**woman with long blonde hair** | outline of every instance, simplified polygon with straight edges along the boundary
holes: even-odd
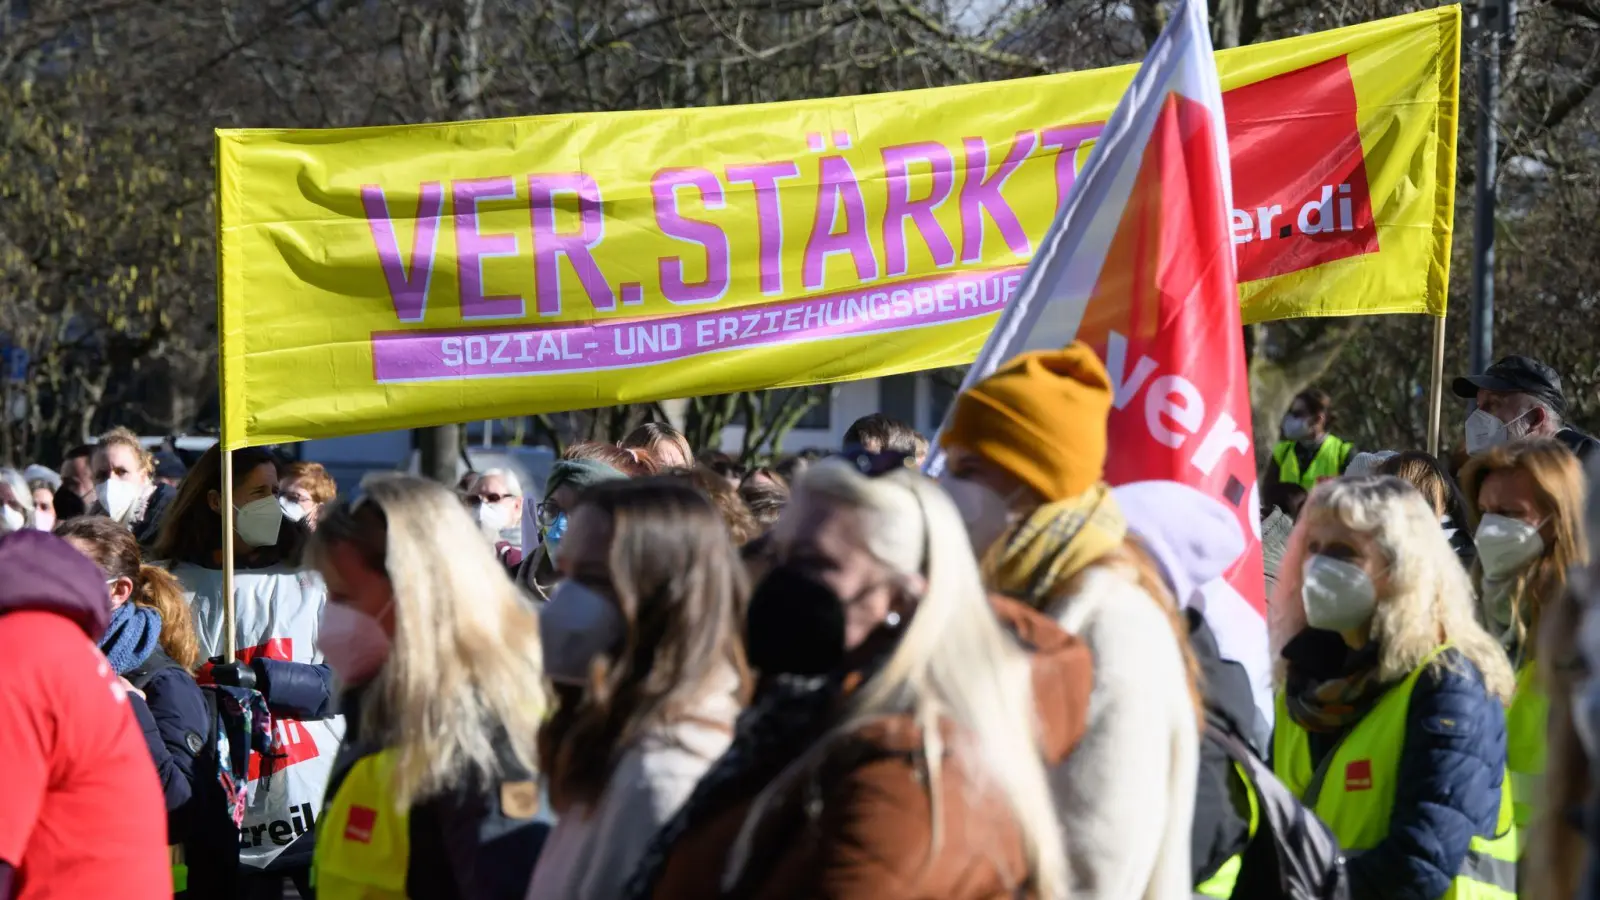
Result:
[[[141,443],[136,435],[126,428],[117,427],[100,436],[93,450],[91,468],[95,489],[95,514],[107,517],[129,528],[142,545],[149,546],[156,541],[168,508],[177,495],[172,487],[154,481],[156,459]]]
[[[763,667],[763,694],[742,721],[734,744],[651,848],[624,897],[823,896],[880,900],[915,897],[1063,897],[1067,890],[1061,838],[1046,775],[1028,657],[1002,626],[987,599],[959,514],[937,485],[902,464],[880,474],[869,456],[820,462],[802,476],[774,534],[777,566],[752,596],[748,637],[754,665]],[[791,676],[773,672],[779,645]]]
[[[545,829],[535,818],[539,808],[534,739],[547,707],[537,621],[454,495],[442,486],[408,475],[384,475],[364,480],[360,500],[325,511],[311,548],[311,561],[327,581],[328,597],[317,642],[340,682],[348,732],[333,767],[313,864],[317,894],[323,900],[394,898],[521,898]]]
[[[1518,827],[1530,829],[1524,836],[1530,857],[1529,882],[1547,878],[1575,889],[1576,870],[1567,868],[1582,844],[1582,836],[1564,817],[1566,797],[1550,797],[1542,786],[1548,763],[1547,731],[1554,697],[1565,698],[1569,690],[1550,691],[1549,685],[1568,682],[1558,663],[1548,664],[1541,643],[1550,634],[1570,650],[1572,641],[1559,635],[1576,627],[1576,612],[1556,612],[1568,602],[1568,571],[1588,564],[1589,549],[1583,522],[1586,485],[1579,459],[1564,445],[1550,438],[1500,445],[1470,460],[1461,477],[1475,522],[1478,561],[1474,571],[1481,593],[1480,616],[1488,629],[1499,636],[1516,669],[1516,691],[1507,715],[1508,755]],[[1553,631],[1544,624],[1551,615],[1567,620]]]
[[[1330,480],[1316,487],[1290,540],[1273,606],[1273,641],[1281,653],[1273,754],[1274,769],[1281,780],[1328,824],[1350,855],[1347,865],[1353,896],[1385,896],[1402,883],[1416,896],[1442,897],[1452,890],[1477,897],[1486,885],[1514,894],[1517,851],[1507,778],[1504,704],[1513,692],[1512,672],[1500,645],[1476,621],[1471,585],[1426,501],[1411,484],[1393,477]]]

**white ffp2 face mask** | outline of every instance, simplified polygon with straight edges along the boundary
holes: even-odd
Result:
[[[1537,527],[1519,520],[1495,514],[1486,514],[1482,518],[1474,538],[1480,563],[1486,576],[1493,579],[1506,579],[1543,555],[1545,545]]]
[[[546,673],[555,681],[572,684],[587,683],[591,663],[598,655],[612,653],[626,638],[627,626],[616,604],[587,585],[568,579],[557,585],[550,599],[540,611],[539,622]]]
[[[129,516],[141,493],[141,487],[132,483],[116,479],[96,483],[95,487],[97,502],[104,513],[111,519],[120,523],[126,524]]]
[[[246,504],[236,509],[235,528],[238,535],[248,545],[256,548],[271,546],[277,543],[283,520],[283,512],[276,497],[265,497]]]
[[[1349,631],[1367,623],[1376,608],[1375,586],[1365,571],[1355,564],[1316,554],[1307,560],[1303,570],[1302,599],[1309,626],[1332,631]]]
[[[1007,499],[982,484],[964,479],[946,476],[940,479],[941,485],[949,495],[966,525],[974,552],[981,559],[990,547],[1008,531],[1013,522]]]
[[[278,501],[283,516],[290,521],[298,523],[306,519],[310,513],[301,504],[285,497],[280,497]]]
[[[391,648],[391,641],[376,618],[345,604],[329,602],[323,608],[316,644],[330,668],[345,686],[356,686],[371,680],[387,661]]]
[[[0,534],[7,534],[22,530],[27,522],[24,514],[13,507],[7,505],[0,508]]]
[[[510,512],[499,503],[482,503],[473,510],[473,517],[482,532],[492,540],[498,540],[504,530],[509,527],[511,520]]]
[[[1467,452],[1471,455],[1475,455],[1525,436],[1525,432],[1520,434],[1514,433],[1511,426],[1519,422],[1530,413],[1531,409],[1508,422],[1502,422],[1499,418],[1484,410],[1480,409],[1474,411],[1467,419],[1465,427]]]

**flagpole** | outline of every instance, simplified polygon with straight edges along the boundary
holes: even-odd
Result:
[[[223,582],[223,664],[234,662],[236,655],[235,603],[234,598],[234,571],[235,563],[234,540],[233,469],[232,451],[224,449],[222,455],[220,513],[222,518]]]
[[[1446,318],[1441,315],[1435,319],[1432,354],[1427,435],[1427,446],[1429,454],[1438,457],[1441,441],[1441,422],[1443,387],[1443,374],[1445,350]]]

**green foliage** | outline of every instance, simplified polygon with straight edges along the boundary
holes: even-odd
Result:
[[[918,88],[1115,64],[1139,59],[1166,14],[1162,0],[525,0],[250,0],[32,0],[0,30],[0,332],[32,353],[28,380],[0,387],[0,458],[46,458],[113,422],[151,431],[193,429],[215,420],[214,127],[326,127],[532,114],[743,103]],[[1498,348],[1542,356],[1565,373],[1580,423],[1600,425],[1600,348],[1591,328],[1599,280],[1600,128],[1592,95],[1600,80],[1600,11],[1591,0],[1524,4],[1518,43],[1507,64]],[[1333,394],[1364,446],[1416,446],[1426,425],[1417,386],[1428,360],[1427,322],[1391,319],[1377,322],[1280,323],[1252,330],[1258,439],[1270,440],[1291,394],[1315,380]],[[1218,44],[1272,39],[1410,11],[1417,0],[1211,0]],[[747,459],[778,445],[818,392],[789,392],[691,400],[685,421],[701,446],[744,411]],[[533,440],[613,439],[664,410],[647,405],[538,419]],[[1474,47],[1464,53],[1462,184],[1456,232],[1469,235]],[[1467,240],[1457,245],[1448,371],[1464,369]],[[1459,431],[1454,408],[1446,414],[1447,437]]]

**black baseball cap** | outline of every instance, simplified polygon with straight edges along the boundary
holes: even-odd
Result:
[[[154,473],[156,477],[164,477],[181,479],[187,475],[187,468],[180,458],[175,454],[167,451],[161,451],[154,454],[156,465]]]
[[[1567,408],[1560,377],[1554,369],[1537,360],[1524,356],[1515,355],[1505,357],[1493,364],[1482,375],[1457,377],[1453,383],[1453,391],[1457,396],[1474,400],[1479,390],[1526,394],[1547,403],[1558,415],[1565,415]]]

